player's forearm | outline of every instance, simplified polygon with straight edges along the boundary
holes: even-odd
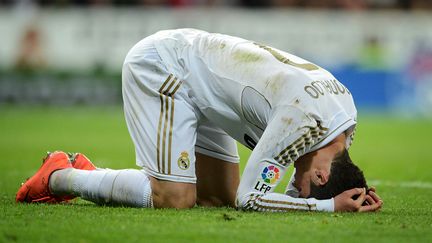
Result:
[[[267,194],[250,194],[242,199],[238,200],[238,207],[245,210],[261,211],[276,212],[283,212],[295,210],[316,211],[334,212],[334,199],[323,200],[319,200],[312,198],[304,199],[306,198],[296,198],[286,195],[278,193],[269,193]]]

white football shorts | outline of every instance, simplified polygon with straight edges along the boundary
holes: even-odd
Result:
[[[181,87],[184,80],[171,74],[159,56],[152,42],[158,40],[153,37],[147,37],[135,45],[129,52],[125,59],[122,72],[122,87],[125,117],[130,134],[135,146],[136,156],[136,163],[149,175],[158,179],[176,182],[196,183],[195,166],[195,152],[233,163],[239,163],[236,141],[223,131],[204,118],[188,96],[187,91]]]

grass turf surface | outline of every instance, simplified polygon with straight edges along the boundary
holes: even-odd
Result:
[[[432,242],[432,176],[430,172],[432,157],[429,139],[432,135],[432,122],[428,120],[406,120],[393,117],[377,116],[361,116],[354,144],[351,150],[352,157],[364,171],[367,179],[383,181],[377,188],[385,203],[382,212],[369,214],[293,212],[287,213],[266,213],[242,212],[227,208],[196,208],[189,210],[162,210],[113,207],[101,207],[81,200],[65,205],[38,205],[16,204],[14,198],[16,191],[23,180],[33,174],[40,164],[46,150],[80,151],[88,155],[98,166],[117,169],[124,168],[135,168],[133,145],[130,140],[121,110],[117,107],[77,107],[57,108],[12,106],[0,108],[0,206],[1,210],[0,225],[0,242],[25,242],[60,241],[83,242],[108,241],[143,241],[160,242],[164,241],[255,242],[285,241],[396,242]],[[241,147],[242,167],[250,153]],[[403,186],[411,181],[422,182],[418,187]]]

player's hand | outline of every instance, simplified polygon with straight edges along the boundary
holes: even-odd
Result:
[[[335,211],[340,212],[371,212],[378,211],[382,205],[382,201],[379,197],[374,191],[375,189],[371,190],[366,194],[366,188],[355,188],[346,191],[338,195],[334,198],[335,206]],[[368,204],[363,205],[365,201]],[[354,196],[357,196],[357,198],[353,199]]]
[[[381,208],[383,204],[383,202],[376,192],[376,189],[373,187],[371,187],[367,192],[366,198],[362,206],[364,206],[363,209],[365,211],[379,211]]]

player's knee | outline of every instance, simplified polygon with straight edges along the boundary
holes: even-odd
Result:
[[[192,208],[196,203],[196,189],[195,184],[185,183],[179,183],[163,181],[152,179],[152,190],[153,204],[155,208],[176,208],[181,209]]]

